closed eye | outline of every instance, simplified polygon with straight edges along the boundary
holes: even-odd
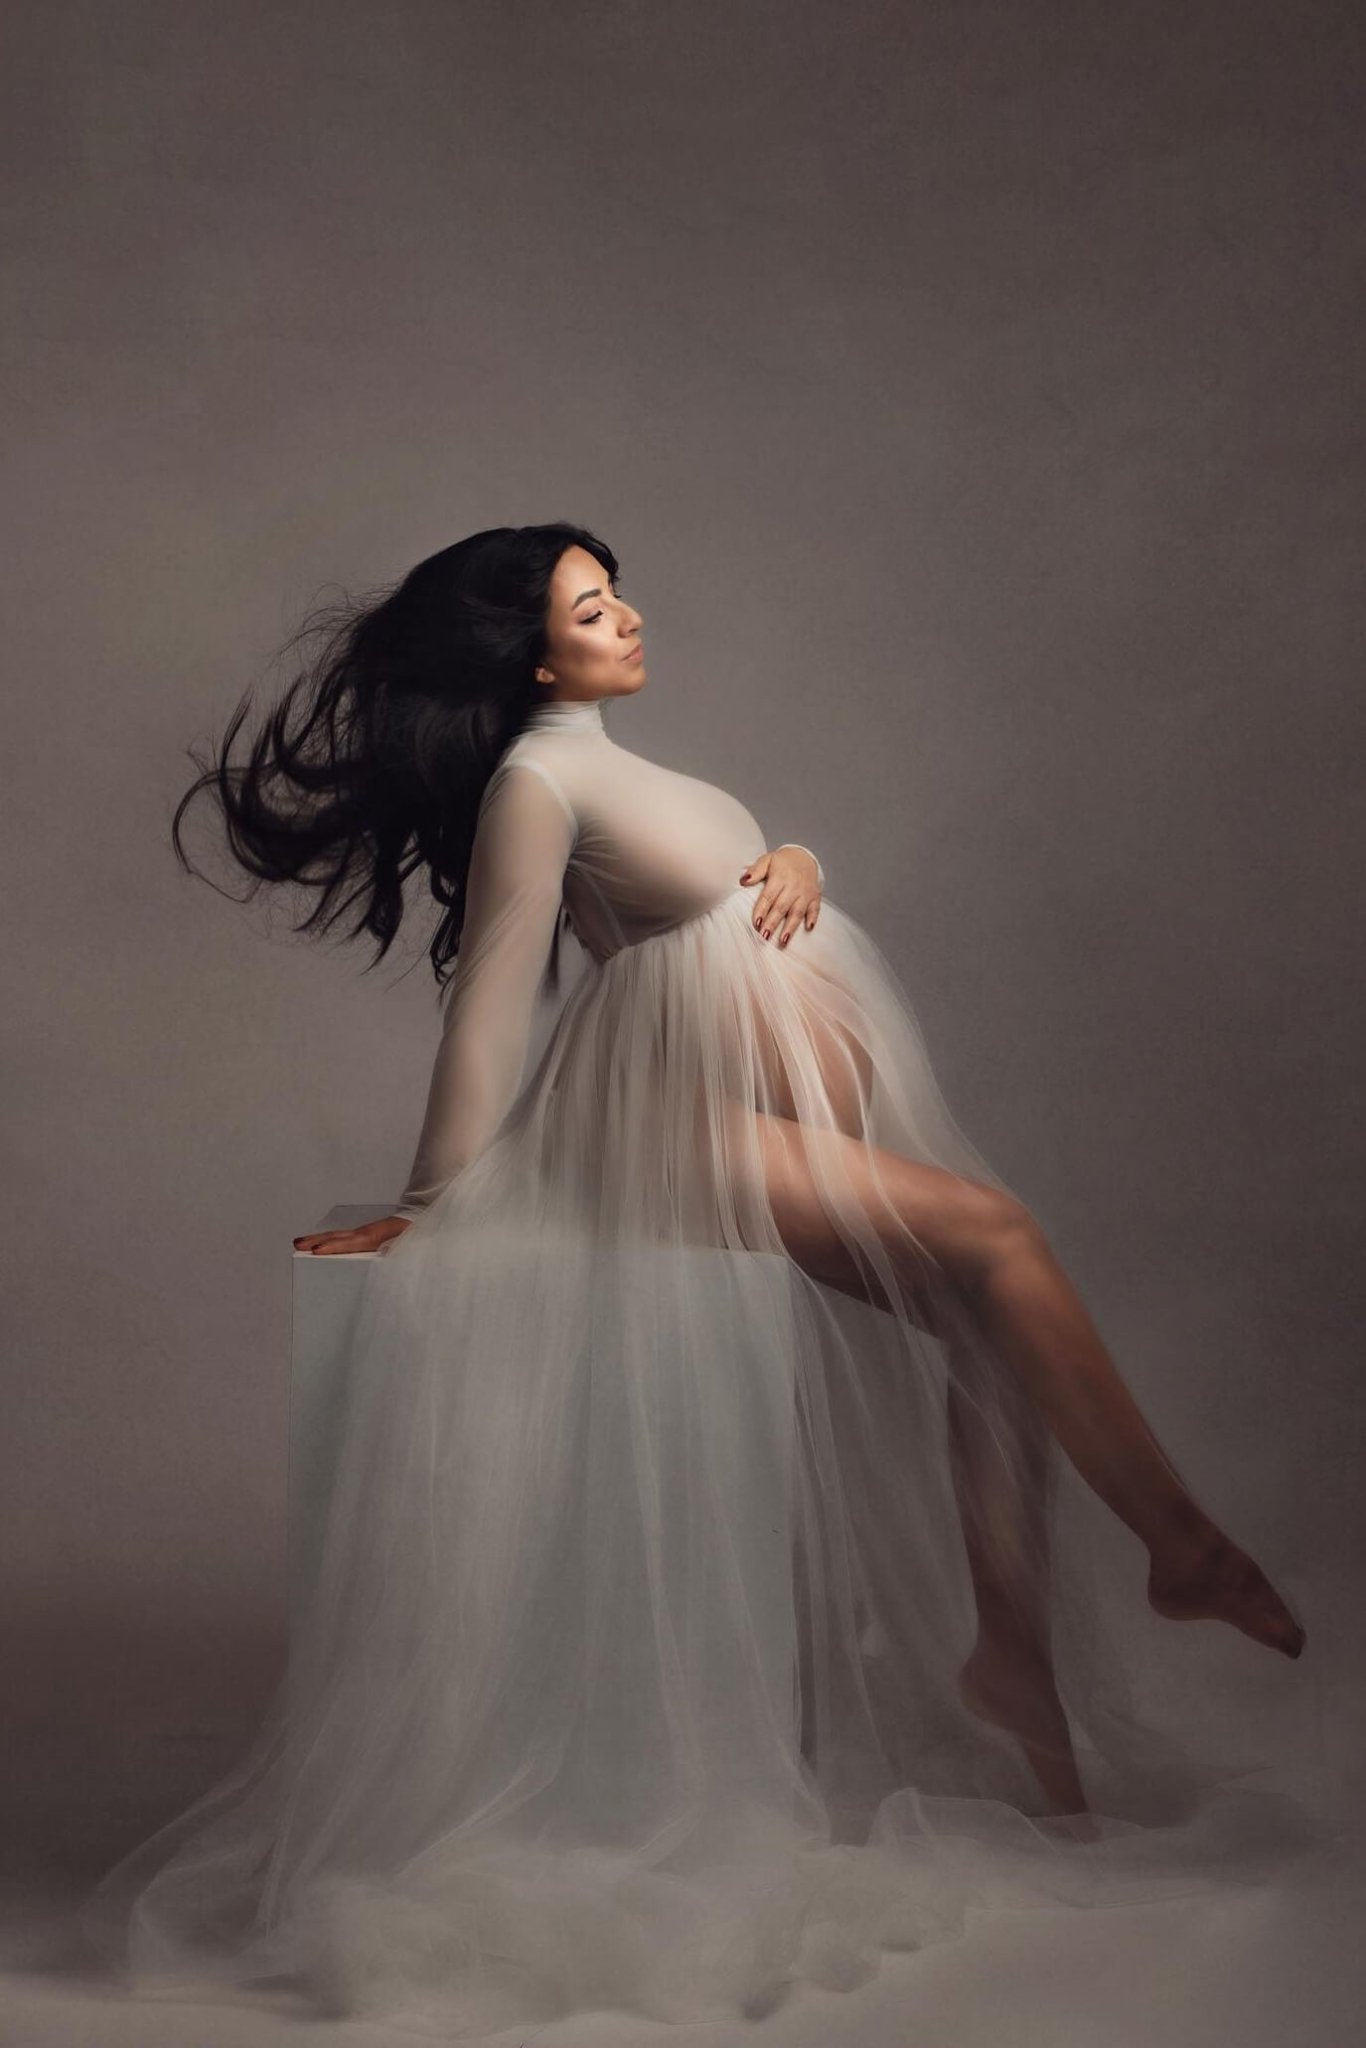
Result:
[[[596,622],[604,614],[599,610],[578,622],[586,625]],[[613,596],[620,596],[622,587],[619,583],[613,589]]]

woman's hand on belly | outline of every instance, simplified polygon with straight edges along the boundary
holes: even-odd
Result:
[[[741,883],[762,882],[764,886],[754,904],[753,923],[766,940],[781,927],[778,945],[785,946],[798,927],[815,928],[822,898],[816,861],[804,849],[786,845],[762,854],[740,874]]]

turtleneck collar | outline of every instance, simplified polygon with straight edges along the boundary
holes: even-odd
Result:
[[[605,732],[601,700],[584,700],[552,699],[547,697],[535,705],[526,723],[525,730],[551,729],[564,732],[582,733]]]

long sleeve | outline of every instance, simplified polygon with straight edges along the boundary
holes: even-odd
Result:
[[[537,997],[561,905],[564,871],[577,836],[574,815],[558,784],[535,762],[505,763],[486,788],[472,848],[461,943],[445,999],[443,1030],[430,1082],[426,1112],[408,1183],[392,1213],[414,1219],[434,1200],[448,1181],[486,1147],[514,1099],[523,1069]]]

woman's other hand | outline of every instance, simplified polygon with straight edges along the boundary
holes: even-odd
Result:
[[[322,1255],[346,1253],[369,1253],[379,1251],[386,1243],[400,1235],[410,1226],[412,1219],[398,1216],[388,1216],[351,1230],[333,1230],[294,1238],[292,1242],[296,1251]]]
[[[760,881],[765,885],[755,903],[752,922],[766,940],[782,924],[779,946],[785,946],[793,933],[803,924],[809,931],[816,923],[822,898],[816,860],[802,848],[786,845],[762,854],[741,873],[741,883]]]

